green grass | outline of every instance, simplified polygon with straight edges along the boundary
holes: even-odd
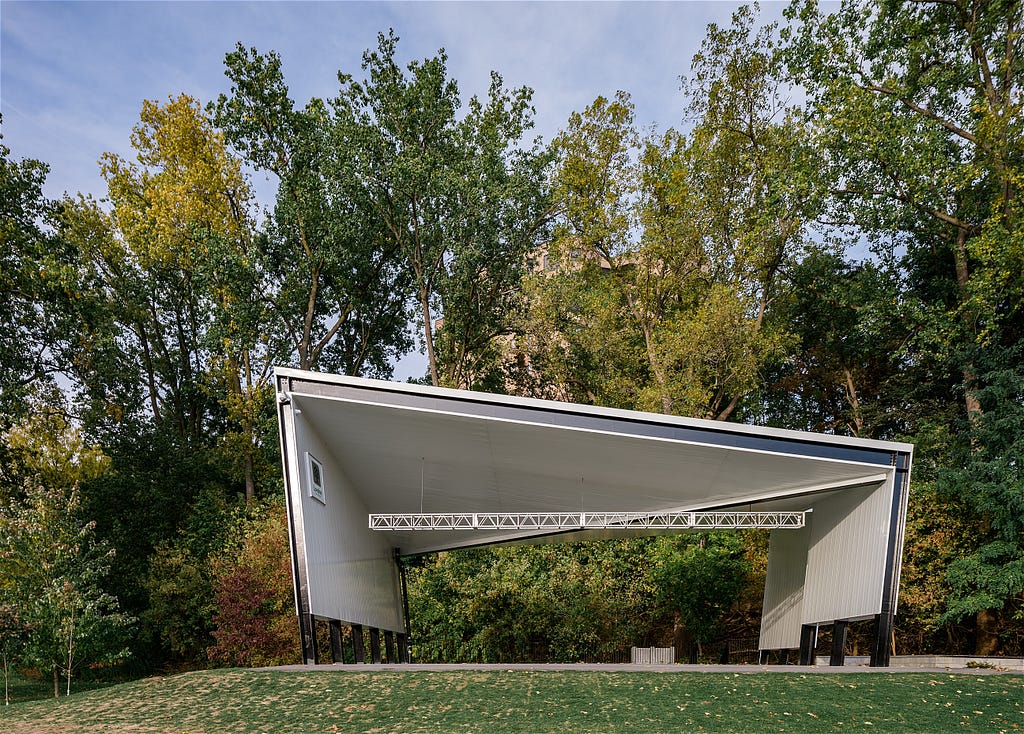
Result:
[[[1024,729],[1024,675],[880,674],[759,674],[550,671],[353,672],[329,671],[304,672],[227,670],[198,672],[143,680],[61,698],[17,703],[0,712],[0,730],[11,734],[61,732],[172,732],[176,734],[214,732],[500,732],[825,732],[855,730],[877,732],[1014,732]]]
[[[13,671],[9,675],[7,694],[12,704],[41,699],[53,698],[53,679],[48,677],[38,678],[26,678]],[[71,688],[72,694],[109,687],[125,680],[123,676],[118,680],[109,676],[102,678],[93,676],[88,678],[77,678],[73,679]],[[2,671],[0,671],[0,698],[4,697]],[[65,690],[66,680],[62,677],[59,684],[62,696]],[[2,701],[0,699],[0,721],[3,720]]]

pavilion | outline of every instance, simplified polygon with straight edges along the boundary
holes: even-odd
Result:
[[[314,631],[315,619],[330,622],[333,658],[339,661],[343,625],[353,627],[357,659],[362,658],[362,629],[369,628],[373,660],[381,660],[379,634],[383,633],[387,660],[408,661],[409,623],[401,558],[420,554],[491,544],[555,542],[680,532],[708,527],[766,527],[771,529],[759,648],[763,651],[799,649],[802,663],[810,663],[819,626],[833,625],[832,664],[842,664],[848,623],[874,619],[872,666],[887,666],[899,583],[912,455],[912,445],[380,381],[278,368],[275,377],[296,602],[304,663],[316,663],[321,656]]]

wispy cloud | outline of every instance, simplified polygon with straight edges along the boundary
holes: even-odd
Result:
[[[444,46],[449,56],[449,67],[464,96],[486,94],[491,69],[501,72],[507,85],[533,87],[538,133],[549,140],[564,124],[571,112],[585,107],[598,95],[610,95],[620,88],[633,94],[638,123],[663,129],[680,124],[684,101],[678,85],[710,22],[728,23],[737,2],[528,2],[284,3],[262,2],[42,3],[5,0],[0,7],[0,104],[5,142],[19,157],[36,157],[52,165],[48,194],[78,190],[103,195],[96,160],[103,151],[128,152],[128,139],[144,99],[162,99],[184,91],[206,101],[227,90],[222,58],[237,42],[282,54],[287,81],[300,104],[314,96],[330,98],[336,94],[338,69],[358,75],[362,52],[376,45],[376,34],[392,26],[401,38],[399,53],[403,60],[424,58]],[[764,16],[780,16],[782,3],[767,3]]]

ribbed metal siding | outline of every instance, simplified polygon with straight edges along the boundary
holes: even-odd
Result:
[[[810,538],[805,581],[803,624],[812,624],[869,617],[881,611],[882,589],[884,585],[892,494],[892,477],[875,488],[854,489],[836,493],[814,503],[814,512],[809,515]]]
[[[805,570],[811,531],[806,526],[798,530],[775,530],[771,531],[759,646],[763,650],[793,649],[799,647],[804,599]]]

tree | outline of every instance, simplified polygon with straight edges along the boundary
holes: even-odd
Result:
[[[814,2],[795,3],[788,12],[794,26],[787,31],[789,65],[794,78],[807,89],[809,118],[833,183],[829,215],[834,222],[847,225],[882,249],[902,257],[913,315],[908,350],[918,386],[935,386],[917,417],[920,431],[940,423],[947,438],[963,428],[961,416],[973,426],[969,433],[970,451],[988,455],[982,441],[997,440],[982,424],[1003,422],[1004,416],[984,416],[986,408],[1003,414],[1012,423],[1012,405],[983,403],[980,396],[988,387],[981,373],[1003,354],[1012,353],[1020,339],[1023,241],[1020,226],[1022,163],[1024,157],[1021,26],[1024,10],[1018,2],[934,1],[918,2],[843,3],[837,13],[823,14]],[[974,524],[979,553],[992,537],[992,517],[977,511],[976,493],[991,500],[980,503],[1000,508],[1003,489],[996,481],[970,486],[952,479],[937,485],[950,493],[941,505],[951,511],[963,511]],[[986,595],[994,607],[976,610],[977,652],[990,653],[998,647],[996,623],[1001,607],[1015,598],[1009,593],[1000,600]],[[938,476],[963,462],[963,444],[947,439],[933,458]],[[960,417],[951,409],[950,394],[958,397]],[[952,607],[963,611],[977,604],[960,605],[954,596]],[[1005,581],[1014,579],[1013,564],[1007,564]]]
[[[229,154],[221,134],[215,131],[197,101],[182,94],[162,106],[146,101],[132,137],[139,164],[129,163],[113,155],[104,156],[104,174],[107,180],[118,234],[127,247],[123,253],[113,252],[106,265],[123,269],[132,261],[152,286],[161,281],[173,283],[168,300],[150,305],[149,312],[174,314],[174,322],[164,323],[160,315],[139,331],[150,394],[149,406],[159,423],[172,403],[174,412],[202,412],[201,392],[217,395],[235,429],[226,436],[239,460],[247,501],[254,500],[259,440],[255,427],[266,402],[275,354],[263,333],[270,314],[249,216],[252,195],[241,171],[241,162]],[[194,426],[202,416],[178,417],[179,433],[195,437]],[[169,368],[177,373],[167,380]],[[166,379],[170,389],[161,390]]]
[[[731,608],[748,582],[751,565],[745,556],[741,539],[737,535],[726,533],[707,533],[696,536],[682,536],[676,540],[661,559],[653,577],[661,600],[679,613],[684,624],[698,646],[712,641],[718,630],[721,619]]]
[[[14,420],[28,413],[33,394],[48,385],[65,364],[56,337],[66,326],[49,305],[66,297],[71,287],[61,266],[66,254],[65,244],[53,233],[59,206],[43,196],[42,188],[49,170],[48,166],[38,160],[12,160],[10,149],[0,143],[0,386],[0,430],[5,430]]]
[[[524,147],[523,136],[532,125],[531,89],[505,90],[501,76],[493,71],[487,99],[470,98],[466,115],[460,120],[458,84],[447,76],[446,53],[407,65],[408,77],[395,60],[398,38],[392,33],[378,36],[378,50],[364,53],[362,69],[369,77],[360,83],[343,74],[340,95],[333,103],[334,119],[329,169],[338,173],[330,177],[380,229],[385,246],[399,255],[413,287],[422,340],[433,384],[467,388],[484,383],[494,366],[496,340],[509,333],[508,315],[518,302],[517,284],[531,254],[543,240],[546,211],[544,179],[547,158],[536,145]],[[489,387],[501,389],[501,383],[492,376]]]
[[[113,550],[95,538],[95,522],[82,520],[79,480],[105,470],[106,464],[101,452],[83,445],[80,435],[58,414],[37,419],[34,426],[8,434],[8,440],[27,448],[29,475],[18,497],[8,500],[0,515],[0,577],[6,580],[0,591],[7,600],[12,601],[17,622],[27,632],[24,646],[17,652],[22,662],[52,673],[55,697],[59,696],[59,675],[64,674],[68,696],[74,671],[84,663],[108,663],[125,657],[124,634],[133,621],[118,610],[118,601],[99,586],[108,572]]]
[[[586,386],[582,393],[597,402],[721,420],[732,418],[743,399],[758,388],[765,370],[786,355],[793,338],[770,311],[786,286],[787,273],[802,253],[808,234],[806,223],[818,205],[819,187],[814,171],[814,155],[801,125],[784,101],[779,60],[769,28],[755,31],[750,9],[736,13],[731,29],[710,26],[701,52],[694,59],[695,76],[687,86],[696,126],[687,138],[673,130],[640,141],[628,95],[619,92],[615,100],[597,99],[584,113],[571,116],[567,129],[556,139],[557,168],[553,190],[560,218],[551,251],[558,274],[537,274],[531,287],[541,294],[531,304],[536,317],[528,332],[555,324],[556,338],[531,334],[523,341],[541,346],[523,361],[569,369],[569,380]]]
[[[265,55],[239,45],[225,57],[226,74],[232,83],[231,95],[222,95],[209,107],[214,123],[222,130],[228,143],[254,168],[274,175],[279,183],[273,215],[259,244],[267,284],[268,311],[272,318],[263,325],[274,335],[275,355],[304,369],[319,369],[353,375],[389,376],[391,359],[407,351],[406,318],[407,283],[397,263],[395,251],[379,235],[375,223],[366,221],[346,193],[351,172],[325,169],[325,161],[331,154],[329,110],[320,99],[312,99],[304,109],[296,109],[282,74],[280,57],[274,51]]]
[[[789,428],[890,440],[911,434],[914,418],[904,410],[893,410],[893,406],[906,406],[909,395],[924,396],[914,387],[907,344],[913,337],[912,307],[903,296],[904,283],[897,268],[891,263],[867,261],[858,263],[846,261],[838,251],[824,246],[812,250],[790,270],[791,291],[777,301],[776,312],[798,340],[791,358],[768,374],[757,405],[749,409],[758,421]]]
[[[250,508],[248,512],[237,516],[224,550],[210,557],[215,599],[212,634],[215,641],[207,650],[211,661],[243,666],[276,665],[294,662],[299,648],[298,633],[294,618],[294,600],[288,549],[287,517],[283,503],[276,502]]]
[[[224,552],[235,532],[231,507],[214,488],[201,491],[187,519],[174,536],[164,538],[152,552],[145,581],[147,604],[142,616],[143,629],[159,641],[164,652],[170,659],[190,665],[206,661],[214,625],[215,599],[213,560]],[[246,504],[251,508],[259,506],[259,502]]]
[[[951,590],[941,622],[954,622],[992,609],[1005,616],[1004,629],[1011,627],[1009,621],[1024,619],[1024,371],[1021,367],[1024,348],[1020,346],[1003,354],[986,353],[986,362],[978,362],[977,397],[981,413],[974,421],[961,423],[961,430],[970,439],[958,445],[949,467],[939,476],[939,487],[946,497],[955,498],[969,517],[980,518],[981,536],[971,538],[970,547],[963,549],[949,566],[946,576]]]
[[[650,572],[656,541],[649,539],[626,539],[617,541],[453,551],[413,561],[408,574],[413,641],[417,659],[437,662],[480,661],[498,662],[615,660],[631,645],[653,641],[665,628],[655,604]]]

